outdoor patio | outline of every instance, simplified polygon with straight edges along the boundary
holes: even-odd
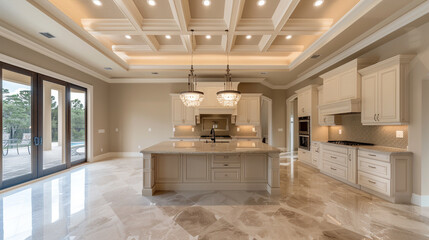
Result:
[[[18,147],[18,152],[16,147],[10,147],[6,156],[3,156],[3,180],[11,179],[12,178],[30,173],[31,173],[31,156],[28,152],[27,147]],[[52,150],[48,151],[44,151],[43,160],[44,158],[43,168],[46,169],[62,164],[63,164],[62,153],[62,147],[58,145],[57,141],[52,144]],[[76,161],[85,158],[85,148],[83,144],[72,146],[72,151],[71,162]],[[6,153],[6,151],[3,152]]]

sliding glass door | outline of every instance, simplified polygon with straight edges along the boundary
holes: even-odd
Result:
[[[2,103],[1,101],[2,119],[1,123],[2,133],[1,176],[2,186],[11,186],[24,181],[30,180],[37,176],[36,162],[35,161],[36,157],[32,141],[34,133],[34,126],[36,121],[34,117],[36,108],[34,104],[36,88],[35,84],[37,80],[34,73],[12,66],[4,64],[0,64],[1,68],[1,73]]]
[[[2,117],[0,125],[2,130],[1,138],[2,142],[0,189],[14,185],[68,168],[76,164],[85,162],[87,157],[87,96],[86,89],[63,81],[39,74],[6,64],[0,63],[0,72],[2,92],[1,99],[1,105]]]

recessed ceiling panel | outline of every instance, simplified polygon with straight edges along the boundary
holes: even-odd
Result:
[[[173,17],[170,6],[168,0],[156,0],[156,5],[154,6],[149,5],[147,1],[145,0],[134,0],[134,2],[143,18],[146,19],[172,19]]]
[[[109,40],[112,44],[113,45],[147,45],[146,41],[139,35],[130,35],[131,39],[126,38],[125,35],[103,35],[102,38],[105,38]]]
[[[335,21],[332,23],[335,23],[356,5],[360,0],[324,0],[323,4],[317,7],[314,6],[314,1],[310,0],[304,0],[300,1],[290,18],[331,18]]]
[[[125,17],[120,10],[113,1],[110,0],[106,1],[102,1],[102,5],[100,6],[95,5],[91,0],[50,0],[50,2],[74,21],[81,26],[81,19],[91,18],[112,19],[121,19],[125,18]]]
[[[202,0],[189,0],[189,5],[191,14],[191,18],[196,19],[223,19],[224,17],[225,0],[211,0],[209,6],[204,6],[202,2]]]
[[[200,36],[195,36],[197,46],[198,45],[221,45],[222,37],[221,35],[211,35],[211,38],[209,39],[207,39],[205,35],[198,35]]]
[[[155,37],[159,44],[162,45],[182,45],[182,43],[181,39],[179,35],[170,35],[171,39],[166,38],[166,35],[156,35]]]
[[[238,45],[258,45],[260,41],[262,36],[260,35],[254,35],[249,39],[248,40],[246,35],[239,35],[237,36],[236,37],[235,44]]]
[[[258,6],[258,0],[246,0],[245,3],[243,11],[242,18],[272,18],[273,15],[279,3],[279,0],[267,0],[264,6]],[[306,1],[310,1],[308,0],[303,0]]]

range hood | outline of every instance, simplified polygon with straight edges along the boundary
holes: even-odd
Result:
[[[199,106],[195,108],[195,115],[206,114],[220,114],[237,115],[237,111],[236,107],[225,107],[219,104],[216,93],[220,91],[224,90],[224,82],[198,82],[197,90],[204,93],[204,99]],[[232,86],[234,90],[237,90],[239,82],[233,82]]]
[[[319,113],[322,115],[337,115],[341,114],[360,113],[361,111],[361,100],[359,99],[346,99],[348,100],[344,100],[328,104],[320,105],[319,108]]]

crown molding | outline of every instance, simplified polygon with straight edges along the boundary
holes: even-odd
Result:
[[[188,79],[184,77],[185,78],[113,78],[111,79],[111,83],[117,84],[130,83],[154,83],[159,84],[180,83],[187,83]],[[233,82],[238,83],[262,83],[266,81],[265,78],[233,78]],[[220,77],[218,78],[198,78],[198,82],[201,83],[209,83],[214,82],[219,83],[223,83],[224,79],[224,78]]]
[[[357,39],[356,41],[346,45],[340,49],[325,58],[329,59],[306,73],[301,75],[297,79],[286,85],[289,88],[313,76],[318,74],[324,70],[330,67],[344,59],[378,41],[392,33],[409,24],[429,13],[429,1],[425,1],[425,2],[417,6],[411,10],[399,17],[393,15],[392,18],[396,18],[395,20],[378,30],[361,40]],[[373,27],[376,28],[377,26]]]

